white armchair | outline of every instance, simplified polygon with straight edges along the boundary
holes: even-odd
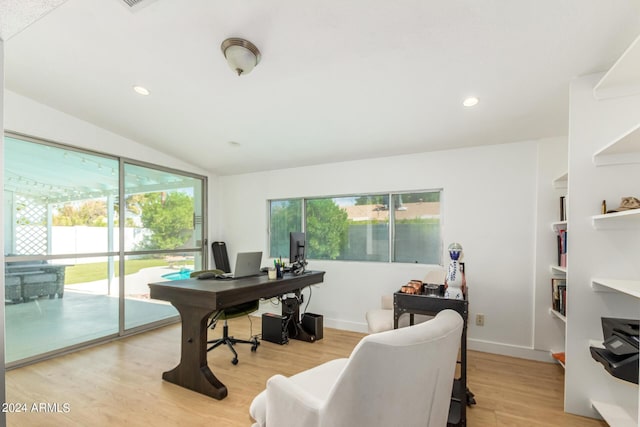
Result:
[[[458,351],[463,325],[462,317],[453,310],[444,310],[431,320],[414,326],[368,335],[361,340],[348,359],[336,359],[288,378],[277,374],[268,380],[266,389],[253,400],[250,409],[250,414],[256,422],[253,427],[336,427],[366,426],[370,427],[395,425],[408,427],[417,426],[446,427]]]
[[[367,323],[369,333],[375,333],[393,329],[393,297],[390,295],[383,295],[381,298],[381,304],[380,308],[371,309],[366,312],[365,316]],[[439,284],[444,284],[446,273],[444,269],[438,268],[428,272],[423,280],[424,283]],[[399,320],[399,327],[403,327],[409,325],[409,314],[404,313]],[[433,316],[415,315],[415,323],[420,323],[430,319]]]

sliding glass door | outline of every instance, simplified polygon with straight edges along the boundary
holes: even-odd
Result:
[[[158,324],[178,317],[172,306],[149,299],[148,282],[186,277],[191,270],[203,268],[206,255],[204,214],[206,178],[144,164],[17,135],[7,135],[4,147],[4,222],[6,363],[10,366],[22,364],[42,357]]]

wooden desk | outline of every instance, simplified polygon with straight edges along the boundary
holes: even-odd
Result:
[[[299,293],[303,287],[323,282],[324,272],[309,271],[299,277],[287,273],[283,279],[269,280],[266,274],[238,279],[212,280],[191,279],[153,283],[149,284],[151,298],[168,301],[179,311],[182,321],[181,354],[180,363],[173,369],[162,374],[163,379],[189,389],[209,396],[219,400],[227,397],[227,388],[215,376],[207,364],[207,321],[214,312],[246,302],[262,298],[269,298],[293,292]]]

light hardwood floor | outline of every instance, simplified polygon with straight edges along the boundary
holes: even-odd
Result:
[[[209,363],[216,376],[228,387],[229,395],[225,400],[218,401],[165,382],[161,378],[162,372],[173,368],[179,361],[180,326],[174,325],[10,371],[6,375],[7,402],[26,404],[28,413],[7,413],[7,426],[217,426],[250,426],[252,422],[247,412],[253,397],[263,389],[267,379],[275,373],[290,375],[331,359],[348,356],[363,334],[324,328],[324,339],[311,343],[293,341],[283,346],[263,341],[255,354],[250,351],[250,346],[238,345],[239,365],[231,365],[231,353],[225,348],[220,348],[208,354]],[[516,426],[607,426],[604,422],[563,413],[563,371],[556,365],[470,351],[468,355],[469,387],[476,397],[477,404],[468,409],[468,427]],[[229,321],[230,333],[238,337],[248,337],[251,325],[248,317]],[[48,412],[31,412],[34,403],[50,403]],[[251,321],[254,335],[260,332],[260,319],[254,316]],[[220,331],[210,332],[210,338],[220,336]]]

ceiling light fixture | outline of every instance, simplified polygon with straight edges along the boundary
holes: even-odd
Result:
[[[222,42],[221,49],[231,68],[233,70],[240,76],[241,75],[250,73],[259,62],[261,58],[261,55],[257,47],[250,42],[240,38],[228,38]]]
[[[142,86],[136,85],[134,87],[133,85],[133,90],[137,93],[144,96],[148,96],[150,93],[150,91]]]
[[[477,97],[466,97],[468,98],[464,99],[463,104],[465,107],[472,107],[478,104],[479,100]]]

